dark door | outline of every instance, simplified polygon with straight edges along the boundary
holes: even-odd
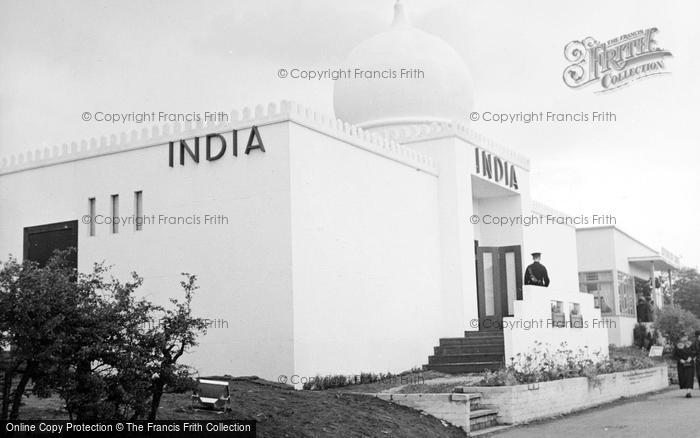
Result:
[[[69,259],[72,265],[77,268],[78,226],[78,221],[63,222],[30,227],[24,227],[24,260],[30,260],[44,266],[53,254],[54,250],[64,250],[70,248],[75,248]]]
[[[478,247],[476,253],[478,307],[480,323],[480,330],[497,329],[501,327],[502,317],[513,315],[514,301],[522,299],[522,280],[521,275],[522,267],[520,246],[508,246],[504,247]]]

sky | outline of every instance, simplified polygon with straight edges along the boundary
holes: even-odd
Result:
[[[614,123],[471,123],[472,128],[531,159],[532,197],[570,215],[614,214],[618,227],[653,247],[663,246],[682,257],[682,263],[696,268],[700,263],[700,187],[698,126],[700,93],[700,1],[673,1],[491,1],[403,0],[411,23],[418,28],[441,37],[458,51],[470,69],[474,86],[475,112],[578,112],[610,111],[617,115]],[[116,124],[82,121],[81,112],[182,112],[227,111],[288,98],[333,115],[333,81],[281,79],[276,74],[280,68],[338,68],[355,45],[388,27],[393,17],[393,0],[315,1],[308,0],[162,1],[60,1],[0,0],[0,157],[87,138],[143,128],[135,124]],[[657,43],[674,54],[665,60],[669,74],[652,77],[611,93],[594,93],[593,88],[569,89],[562,80],[565,44],[590,36],[602,41],[651,26],[658,28]]]

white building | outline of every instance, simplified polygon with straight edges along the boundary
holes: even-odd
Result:
[[[651,282],[650,296],[656,307],[661,308],[664,304],[663,292],[658,279],[660,273],[667,273],[671,282],[673,278],[672,272],[680,268],[680,258],[663,248],[659,252],[614,226],[602,226],[577,229],[577,240],[580,290],[595,295],[595,307],[600,309],[603,319],[608,321],[610,344],[620,346],[633,345],[633,329],[637,322],[637,305],[640,294],[636,293],[635,282]]]
[[[531,348],[535,339],[557,345],[563,341],[607,353],[608,337],[591,294],[579,293],[575,228],[564,225],[494,225],[495,218],[555,214],[531,199],[528,159],[480,135],[461,123],[472,109],[472,90],[467,68],[457,53],[442,40],[409,26],[398,4],[393,26],[361,44],[349,55],[349,65],[378,70],[418,65],[425,73],[423,81],[337,81],[334,118],[287,101],[232,113],[229,124],[167,125],[34,151],[3,159],[0,168],[0,252],[40,260],[54,247],[78,245],[78,268],[88,270],[95,261],[106,260],[120,277],[134,270],[146,279],[141,292],[159,303],[179,293],[180,272],[197,273],[201,290],[195,301],[196,312],[215,322],[188,361],[204,373],[254,374],[265,377],[402,370],[427,363],[435,345],[444,337],[432,363],[440,370],[478,370]],[[550,288],[522,287],[523,272],[532,251],[541,251],[552,280]],[[142,228],[132,223],[113,226],[105,219],[145,217]],[[553,305],[568,327],[551,326]],[[473,343],[492,346],[486,357]],[[507,324],[503,332],[485,326]],[[580,318],[585,328],[570,327]]]

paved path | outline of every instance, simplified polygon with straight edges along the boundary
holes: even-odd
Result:
[[[692,391],[693,399],[684,399],[685,391],[674,389],[659,394],[594,409],[543,423],[512,428],[494,436],[495,438],[546,437],[568,438],[589,437],[642,438],[651,437],[696,438],[700,437],[700,390],[696,389]]]

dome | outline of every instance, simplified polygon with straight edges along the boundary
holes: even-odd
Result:
[[[336,79],[334,90],[334,106],[336,117],[366,129],[396,125],[413,125],[458,119],[468,120],[467,116],[473,109],[473,93],[470,73],[460,55],[442,39],[413,27],[409,24],[402,4],[398,0],[395,5],[394,21],[389,29],[364,41],[351,51],[344,66],[352,71],[349,79]],[[377,78],[356,78],[355,70],[370,71],[393,71],[398,77],[389,79]],[[400,78],[402,70],[422,69],[423,77]]]

